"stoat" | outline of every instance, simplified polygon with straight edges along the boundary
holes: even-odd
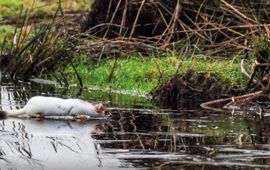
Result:
[[[55,97],[35,96],[30,99],[23,108],[16,110],[0,111],[0,117],[16,117],[22,115],[28,117],[36,117],[57,116],[72,116],[76,117],[77,116],[84,115],[94,117],[103,116],[107,116],[107,110],[105,106],[101,104],[98,104],[94,105],[88,102],[78,99],[64,99]]]

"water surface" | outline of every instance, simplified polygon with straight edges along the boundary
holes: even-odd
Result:
[[[89,101],[106,103],[112,110],[112,116],[108,119],[81,122],[62,120],[43,120],[10,118],[0,121],[0,169],[101,169],[216,169],[267,169],[270,165],[269,125],[267,119],[262,120],[252,114],[246,115],[240,114],[218,113],[203,111],[198,108],[190,110],[175,111],[159,109],[154,103],[149,101],[144,96],[136,97],[126,94],[118,94],[91,89],[85,90],[81,93],[75,88],[68,89],[58,88],[53,85],[42,85],[30,83],[21,83],[15,84],[4,77],[1,81],[1,95],[0,102],[2,110],[22,107],[31,96],[40,95],[60,96],[65,98],[70,97],[78,97]]]

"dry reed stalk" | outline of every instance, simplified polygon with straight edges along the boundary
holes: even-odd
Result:
[[[26,11],[24,17],[22,26],[16,29],[14,35],[14,40],[11,46],[6,46],[4,42],[2,45],[0,60],[2,56],[11,56],[7,58],[9,59],[8,65],[5,65],[2,71],[9,75],[14,79],[21,79],[26,80],[31,77],[39,77],[43,75],[55,77],[55,79],[59,80],[59,84],[64,84],[68,85],[66,79],[60,71],[55,73],[56,70],[60,70],[61,67],[65,67],[70,63],[72,67],[80,86],[83,87],[82,81],[72,62],[74,55],[74,49],[76,41],[73,35],[70,34],[68,29],[67,24],[64,20],[64,15],[60,5],[59,6],[52,19],[48,23],[40,25],[31,25],[31,29],[27,30],[24,29],[32,22],[31,17],[32,9]],[[21,15],[23,14],[21,9]],[[17,18],[22,18],[21,16]]]
[[[226,0],[217,0],[212,2],[204,0],[199,1],[189,0],[184,1],[176,0],[171,1],[165,0],[149,1],[151,0],[140,0],[130,1],[124,0],[120,1],[112,0],[100,0],[93,3],[93,12],[90,12],[87,19],[83,25],[82,31],[96,37],[100,37],[113,40],[120,37],[136,38],[148,41],[150,39],[156,40],[152,45],[156,48],[162,47],[166,50],[174,50],[171,48],[180,45],[183,41],[187,41],[187,52],[194,52],[193,44],[196,44],[198,51],[194,53],[208,53],[212,55],[229,55],[232,53],[237,53],[243,49],[247,49],[247,46],[252,43],[251,37],[259,33],[263,24],[269,25],[269,6],[265,0],[261,1],[252,1],[243,4],[241,0],[232,1]],[[108,1],[109,6],[104,5]],[[249,41],[249,44],[244,43]]]

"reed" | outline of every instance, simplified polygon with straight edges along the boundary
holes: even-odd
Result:
[[[4,73],[9,74],[14,79],[21,79],[26,80],[31,77],[45,77],[47,76],[54,77],[60,84],[68,86],[68,84],[65,78],[61,72],[61,68],[65,67],[67,64],[71,64],[74,56],[74,49],[76,42],[72,37],[73,32],[70,31],[68,24],[65,20],[61,5],[60,3],[55,13],[50,20],[44,23],[35,24],[31,18],[32,14],[32,8],[23,12],[22,8],[17,21],[17,26],[10,41],[6,40],[6,38],[2,44],[1,53],[1,68]],[[75,76],[76,74],[81,87],[82,85],[79,74],[78,76],[75,69],[74,72]],[[5,63],[2,63],[4,59]]]
[[[107,40],[97,43],[100,47],[101,51],[108,51],[109,48],[118,47],[134,50],[134,45],[137,52],[152,54],[153,49],[160,52],[167,51],[175,52],[185,44],[185,52],[209,55],[227,56],[233,54],[243,53],[247,50],[253,50],[249,45],[253,44],[252,37],[259,35],[265,25],[269,28],[269,4],[267,0],[244,1],[245,0],[213,0],[215,1],[203,0],[196,1],[192,0],[155,0],[157,1],[143,0],[130,1],[122,0],[95,0],[92,6],[92,10],[89,13],[82,27],[82,31],[97,39],[102,38]],[[110,47],[107,42],[112,45]]]

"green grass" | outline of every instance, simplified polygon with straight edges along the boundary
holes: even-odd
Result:
[[[0,22],[5,17],[17,18],[20,14],[20,10],[23,9],[23,11],[22,15],[24,15],[27,9],[29,13],[29,11],[32,5],[33,4],[33,9],[32,13],[36,14],[38,13],[42,13],[45,15],[49,13],[54,14],[59,5],[59,0],[46,0],[48,1],[40,0],[0,0]],[[89,10],[91,6],[91,0],[61,0],[61,6],[64,11],[67,10],[75,11],[76,10]],[[4,25],[0,25],[0,44],[2,44],[5,36],[9,42],[12,42],[13,37],[12,36],[14,32],[15,28],[15,25],[6,25],[2,24]],[[14,18],[12,21],[14,22]]]
[[[19,13],[21,6],[22,5],[24,0],[1,0],[0,3],[0,18],[1,20],[4,16],[8,16],[17,15],[15,14]]]
[[[0,3],[0,21],[4,17],[10,16],[14,16],[18,15],[23,6],[23,10],[29,9],[33,3],[34,0],[1,0]],[[33,11],[36,12],[50,13],[54,13],[58,6],[58,4],[59,0],[45,0],[47,1],[41,0],[35,0],[35,2],[33,6]],[[89,10],[91,5],[92,0],[61,0],[61,5],[64,10]]]
[[[116,65],[110,83],[109,76],[113,67],[115,60],[110,60],[101,62],[94,66],[90,64],[84,64],[83,60],[76,61],[77,65],[77,70],[82,77],[85,85],[90,86],[100,86],[106,88],[110,87],[113,89],[129,90],[133,90],[145,94],[151,92],[158,84],[166,81],[169,77],[177,72],[183,73],[189,69],[192,69],[198,72],[202,72],[215,73],[219,74],[224,81],[233,87],[242,87],[245,85],[245,81],[240,73],[239,60],[217,60],[211,59],[204,57],[178,57],[173,55],[168,57],[158,58],[154,57],[152,58],[128,57],[124,59],[120,59],[116,61]],[[67,68],[67,73],[71,72],[71,68]]]
[[[4,37],[5,37],[10,40],[12,39],[12,36],[14,32],[15,28],[13,26],[7,25],[3,25],[1,26],[0,24],[0,43],[1,45],[4,39]]]

